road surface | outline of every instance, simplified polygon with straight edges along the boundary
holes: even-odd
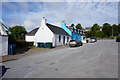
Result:
[[[118,43],[113,40],[98,40],[98,42],[85,44],[83,46],[79,47],[70,48],[66,48],[55,50],[49,52],[37,54],[21,58],[21,59],[16,60],[3,63],[4,66],[5,64],[5,67],[9,68],[6,72],[4,76],[4,78],[118,78]],[[38,52],[37,50],[36,52]]]

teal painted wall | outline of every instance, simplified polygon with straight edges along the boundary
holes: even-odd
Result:
[[[68,32],[69,35],[72,35],[72,32],[66,27],[66,23],[62,23],[61,25],[61,29],[62,28],[67,32]]]
[[[73,31],[71,38],[73,40],[80,40],[81,42],[81,34],[75,33]]]
[[[80,40],[81,42],[81,34],[76,33],[72,32],[66,27],[66,23],[62,23],[61,25],[61,29],[62,27],[70,36],[71,34],[71,39],[76,40]]]

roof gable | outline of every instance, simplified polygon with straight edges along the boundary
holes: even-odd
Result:
[[[8,33],[9,29],[1,22],[0,23],[0,35],[8,35]]]
[[[63,35],[70,36],[65,30],[61,28],[47,23],[46,26],[55,34]]]
[[[38,30],[40,28],[36,28],[26,34],[28,36],[34,36]]]
[[[55,34],[63,35],[70,36],[65,30],[61,28],[47,23],[46,26]],[[26,36],[34,36],[38,30],[40,28],[36,28],[26,34]]]

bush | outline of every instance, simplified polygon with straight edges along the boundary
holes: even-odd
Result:
[[[96,37],[99,38],[103,38],[104,36],[104,32],[102,31],[97,31],[95,34]]]
[[[115,39],[115,37],[110,37],[110,39]]]

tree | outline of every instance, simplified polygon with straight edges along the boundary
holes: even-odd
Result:
[[[82,29],[81,24],[78,23],[76,26],[76,28],[81,30]]]
[[[93,31],[86,31],[85,34],[87,38],[93,37],[95,35],[91,32]]]
[[[117,36],[119,32],[118,25],[114,24],[112,25],[113,29],[113,36]]]
[[[120,23],[118,26],[118,33],[120,33]]]
[[[73,24],[72,23],[70,27],[73,27],[75,25]]]
[[[95,37],[96,32],[101,30],[100,29],[100,28],[98,24],[94,24],[91,28],[90,30],[93,36],[91,37]]]
[[[95,37],[102,38],[104,37],[104,32],[102,31],[97,31],[95,35]]]
[[[95,32],[100,30],[100,28],[98,24],[94,24],[91,28],[91,31],[95,31]]]
[[[9,29],[11,33],[9,34],[10,38],[10,39],[17,40],[24,40],[25,38],[25,34],[27,33],[26,29],[22,26],[13,26],[15,27],[10,27]]]
[[[103,25],[103,29],[102,29],[104,33],[107,37],[110,37],[112,33],[112,28],[110,24],[108,23],[104,23]]]

